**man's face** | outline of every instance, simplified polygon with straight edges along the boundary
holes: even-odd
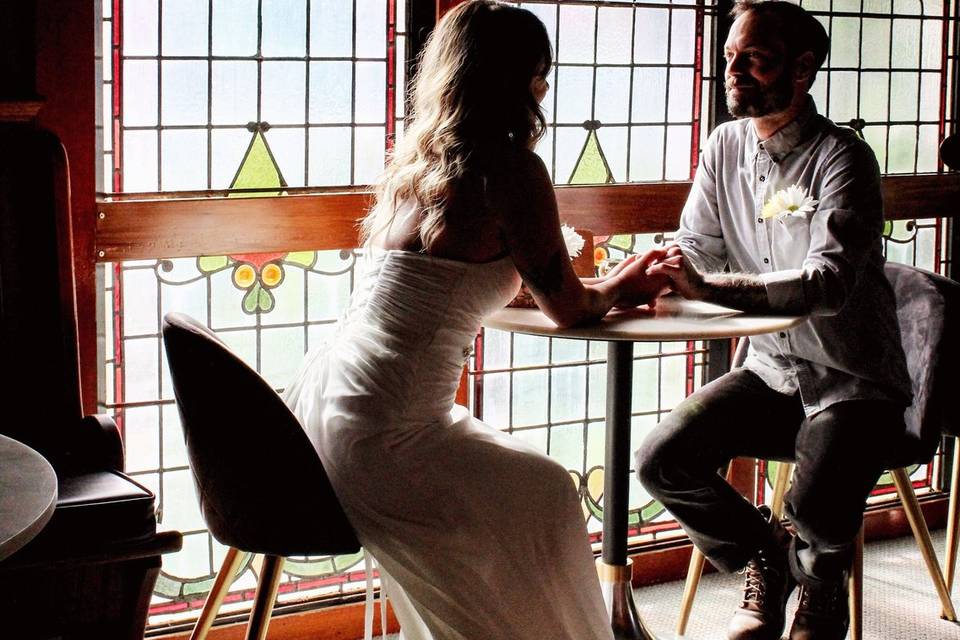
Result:
[[[777,38],[778,27],[777,20],[769,16],[759,16],[749,10],[733,23],[724,47],[726,63],[725,80],[727,107],[731,114],[737,117],[760,117],[783,111],[790,106],[794,92],[794,65],[787,55],[784,42]]]

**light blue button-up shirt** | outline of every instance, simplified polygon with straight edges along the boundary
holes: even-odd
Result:
[[[896,317],[893,291],[884,274],[881,233],[883,222],[879,169],[871,148],[850,129],[841,128],[817,113],[812,97],[798,118],[765,141],[760,141],[749,118],[722,124],[711,133],[682,215],[676,239],[686,257],[702,272],[732,271],[759,275],[766,288],[769,304],[776,311],[792,314],[810,314],[809,320],[788,331],[753,337],[745,364],[773,389],[790,395],[799,390],[808,417],[838,402],[854,399],[884,399],[907,405],[912,398]],[[795,185],[817,203],[802,210],[784,214],[785,207],[765,207],[776,194]]]

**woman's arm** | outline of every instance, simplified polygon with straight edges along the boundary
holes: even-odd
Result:
[[[661,256],[655,251],[627,264],[608,277],[582,280],[574,273],[562,236],[554,191],[546,168],[536,154],[526,151],[506,160],[488,180],[487,199],[495,214],[515,265],[543,312],[561,327],[586,323],[600,318],[615,306],[633,306],[653,301],[667,285],[667,278],[646,276],[646,268]]]

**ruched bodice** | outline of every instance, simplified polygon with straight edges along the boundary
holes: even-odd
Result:
[[[454,403],[458,381],[483,317],[504,306],[518,291],[520,280],[510,257],[486,263],[467,263],[400,251],[384,251],[365,258],[349,306],[329,343],[310,352],[284,397],[314,444],[346,513],[366,551],[377,559],[406,640],[608,640],[612,637],[604,609],[578,496],[566,469],[531,446],[481,422]]]
[[[394,250],[380,252],[370,261],[353,298],[334,348],[341,352],[340,364],[368,382],[370,391],[381,393],[393,409],[400,411],[399,420],[418,422],[437,419],[448,414],[453,404],[462,369],[484,316],[504,306],[518,291],[520,280],[509,257],[486,263],[470,263],[436,258],[422,254]],[[359,359],[352,343],[360,346],[365,356]]]

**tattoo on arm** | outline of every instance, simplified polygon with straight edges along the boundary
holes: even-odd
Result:
[[[569,260],[564,249],[560,247],[547,260],[542,268],[532,268],[523,270],[522,275],[525,282],[532,290],[545,295],[551,295],[561,291],[563,283],[563,260]]]
[[[748,274],[731,273],[707,274],[704,279],[705,301],[744,311],[762,313],[771,311],[766,291],[766,287],[758,277]]]

